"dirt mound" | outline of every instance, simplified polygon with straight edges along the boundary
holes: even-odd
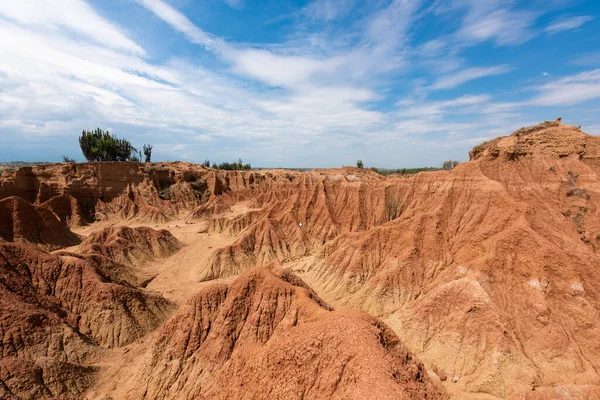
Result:
[[[93,233],[88,236],[79,247],[78,252],[84,254],[100,254],[116,262],[130,266],[137,266],[152,259],[166,257],[174,253],[181,248],[181,244],[168,230],[164,229],[159,231],[146,227],[134,227],[114,226]]]
[[[152,261],[172,255],[181,248],[181,243],[168,231],[164,229],[159,231],[146,227],[133,227],[113,226],[91,233],[77,249],[77,254],[65,254],[80,258],[94,264],[105,275],[116,281],[125,282],[130,285],[144,287],[157,275],[145,269],[145,265]]]
[[[0,395],[4,398],[53,398],[59,396],[80,396],[93,382],[99,368],[93,366],[98,360],[98,351],[103,347],[120,346],[131,342],[157,327],[170,312],[171,306],[166,300],[131,287],[112,282],[93,263],[65,255],[55,255],[44,252],[33,246],[20,244],[0,244]]]
[[[488,157],[493,158],[502,157],[509,161],[528,156],[550,156],[562,158],[569,157],[583,158],[590,150],[594,158],[598,155],[597,138],[586,134],[576,127],[563,124],[558,120],[555,121],[547,121],[538,125],[522,128],[509,135],[485,142],[477,146],[469,153],[471,160]]]
[[[214,284],[207,287],[188,301],[160,331],[149,352],[145,366],[132,381],[138,384],[124,397],[165,399],[178,398],[201,398],[314,399],[321,398],[440,399],[446,397],[430,380],[422,365],[404,347],[391,330],[378,320],[360,312],[332,312],[306,285],[287,271],[276,269],[278,276],[267,268],[257,268],[243,275],[230,285]]]
[[[0,242],[7,242],[30,243],[35,244],[47,250],[52,250],[79,244],[81,240],[79,236],[70,231],[51,210],[47,208],[33,205],[22,199],[17,197],[10,197],[0,201]]]
[[[83,226],[89,221],[89,216],[84,215],[78,202],[73,196],[67,194],[57,195],[42,203],[41,206],[46,208],[53,212],[60,220],[65,225],[71,228]]]
[[[193,209],[186,219],[187,222],[190,222],[196,219],[201,219],[201,218],[219,215],[231,211],[230,206],[236,202],[236,200],[232,199],[231,196],[225,195],[221,195],[213,197],[205,203]]]
[[[282,226],[275,219],[263,218],[250,226],[246,232],[232,245],[215,251],[212,256],[206,274],[200,279],[207,280],[236,275],[245,270],[258,265],[262,265],[274,260],[285,262],[297,257],[306,256],[308,246],[304,244],[299,230],[295,229],[290,232],[283,231]]]
[[[25,284],[33,287],[27,294],[43,296],[59,303],[61,308],[76,315],[76,328],[78,332],[87,335],[103,347],[115,347],[129,343],[156,328],[165,316],[169,314],[171,308],[168,302],[161,298],[142,291],[136,288],[112,282],[109,276],[103,275],[101,269],[89,261],[64,253],[60,255],[50,254],[27,245],[3,244],[0,248],[0,255],[3,269],[17,271],[24,280]],[[14,290],[13,283],[6,288]],[[113,325],[115,321],[119,321],[117,326]]]

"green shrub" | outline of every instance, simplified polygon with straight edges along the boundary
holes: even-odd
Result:
[[[141,156],[128,140],[116,138],[107,131],[98,128],[93,131],[83,130],[79,140],[80,146],[83,154],[87,161],[137,161],[141,160]]]
[[[431,167],[412,168],[392,169],[388,169],[378,168],[372,167],[371,169],[383,176],[398,174],[403,175],[412,175],[420,172],[433,171],[439,171],[441,168]]]
[[[364,166],[364,164],[362,160],[357,160],[356,166],[359,168],[363,168]]]
[[[213,161],[212,168],[216,169],[225,170],[251,170],[252,168],[250,163],[244,164],[243,163],[242,159],[240,158],[237,162],[233,162],[231,163],[227,162],[223,162],[219,164],[218,164],[214,162]]]
[[[386,207],[387,221],[391,221],[396,219],[399,214],[402,213],[403,209],[401,200],[399,200],[393,195],[386,199]]]
[[[451,170],[456,167],[459,163],[458,161],[454,160],[448,160],[443,162],[442,168],[445,170]]]

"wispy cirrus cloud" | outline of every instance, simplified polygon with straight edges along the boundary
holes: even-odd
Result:
[[[536,18],[536,14],[528,11],[512,11],[502,8],[487,11],[477,12],[470,12],[463,22],[463,26],[457,33],[457,37],[464,41],[477,43],[492,40],[498,45],[517,45],[525,42],[532,38],[535,34],[530,28]]]
[[[405,44],[406,36],[419,5],[418,1],[395,0],[366,18],[360,47],[346,48],[318,55],[306,54],[306,48],[287,47],[284,53],[278,53],[266,48],[256,48],[237,45],[206,33],[195,25],[183,14],[162,0],[135,0],[168,24],[174,29],[184,34],[191,42],[206,46],[232,65],[235,72],[258,80],[268,85],[288,88],[299,85],[313,83],[313,78],[321,82],[337,80],[344,76],[355,78],[365,74],[371,75],[397,67],[401,62],[394,53]],[[313,7],[318,17],[330,19],[337,15],[343,5],[351,5],[349,1],[334,4],[324,0],[320,0],[310,4],[308,8]]]
[[[485,67],[475,67],[469,68],[450,74],[438,78],[429,88],[433,90],[451,89],[470,81],[487,77],[500,75],[511,71],[510,67],[506,65],[499,65],[501,66]]]
[[[570,31],[579,28],[588,22],[592,21],[595,17],[586,15],[587,16],[562,17],[556,20],[545,28],[544,31],[549,35],[553,35],[565,31]]]
[[[172,27],[174,29],[182,33],[193,43],[205,46],[208,48],[213,50],[217,48],[221,45],[220,41],[202,30],[195,25],[182,13],[169,4],[161,0],[133,0],[146,8]]]
[[[587,101],[600,98],[600,69],[588,71],[556,80],[545,85],[536,88],[540,93],[529,102],[533,105],[549,106],[582,104]]]
[[[533,26],[540,13],[524,9],[515,9],[513,1],[491,0],[455,0],[451,1],[437,1],[431,8],[432,12],[439,14],[462,12],[462,16],[459,29],[453,34],[454,39],[466,45],[472,45],[484,42],[491,41],[500,46],[512,46],[522,44],[536,35]]]
[[[600,66],[600,52],[593,52],[589,53],[586,53],[578,56],[570,62],[574,65],[589,66]]]
[[[315,0],[307,5],[302,11],[307,16],[312,19],[329,21],[341,16],[350,12],[355,0]]]
[[[126,36],[122,30],[99,15],[85,2],[78,0],[30,0],[26,1],[6,1],[0,2],[0,15],[24,25],[46,30],[64,29],[82,35],[87,38],[112,48],[124,50],[136,54],[142,54],[146,53],[140,46]]]

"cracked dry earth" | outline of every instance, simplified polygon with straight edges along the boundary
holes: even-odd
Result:
[[[386,177],[355,168],[302,172],[277,170],[236,172],[215,170],[187,163],[112,163],[58,164],[23,168],[0,176],[0,398],[172,399],[600,399],[600,259],[600,139],[554,120],[475,146],[468,161],[452,170]],[[95,222],[89,222],[90,211],[95,210]]]

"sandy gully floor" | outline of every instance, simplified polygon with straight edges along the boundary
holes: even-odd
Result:
[[[165,259],[159,259],[141,266],[143,275],[149,280],[146,289],[158,293],[179,306],[205,285],[220,281],[225,282],[236,279],[234,277],[201,282],[199,277],[207,266],[207,261],[214,250],[231,244],[236,239],[224,234],[202,233],[202,222],[186,223],[184,217],[162,224],[153,224],[149,225],[125,221],[120,223],[108,222],[99,222],[73,230],[77,234],[85,236],[113,225],[128,226],[148,226],[154,229],[168,229],[183,245],[180,251]],[[103,358],[99,365],[101,369],[96,386],[87,394],[86,399],[119,399],[137,379],[134,372],[140,369],[144,362],[144,358],[148,343],[152,342],[153,334],[150,334],[140,340],[127,346],[106,350]],[[224,215],[231,218],[249,211],[247,203],[243,202],[235,205],[230,212]],[[63,250],[76,251],[77,246]]]

